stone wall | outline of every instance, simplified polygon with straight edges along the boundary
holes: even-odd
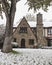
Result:
[[[21,40],[24,39],[25,39],[25,47],[27,48],[35,46],[32,44],[33,45],[29,45],[29,39],[34,39],[34,44],[37,43],[36,40],[36,38],[33,33],[30,27],[25,18],[23,18],[17,28],[14,34],[14,39],[15,37],[18,44],[20,48],[21,46]],[[19,30],[20,32],[20,27],[27,27],[27,33],[20,33]]]

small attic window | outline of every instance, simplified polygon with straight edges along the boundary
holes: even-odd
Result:
[[[20,27],[20,28],[19,32],[22,33],[27,33],[27,27]]]

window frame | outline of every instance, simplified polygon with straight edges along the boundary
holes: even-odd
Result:
[[[34,39],[29,39],[29,45],[34,45]]]
[[[52,28],[49,28],[47,31],[48,35],[52,35]]]
[[[15,39],[14,37],[13,42],[16,42],[16,38]]]
[[[20,27],[19,33],[27,33],[27,27]]]

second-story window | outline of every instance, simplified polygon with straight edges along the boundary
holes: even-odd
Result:
[[[48,29],[48,34],[52,35],[50,34],[52,34],[52,29]]]
[[[27,27],[20,27],[19,33],[27,33]]]

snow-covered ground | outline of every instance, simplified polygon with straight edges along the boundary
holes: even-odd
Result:
[[[16,51],[20,52],[20,54],[6,53],[8,54],[0,52],[0,65],[52,65],[52,49],[13,49]]]

